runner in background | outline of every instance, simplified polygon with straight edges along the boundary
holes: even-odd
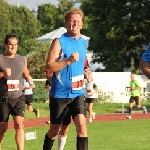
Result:
[[[140,91],[141,89],[140,84],[136,79],[135,81],[135,76],[136,75],[132,74],[130,76],[131,79],[130,84],[130,94],[131,96],[129,100],[129,114],[125,117],[128,119],[132,119],[132,109],[134,102],[135,101],[137,108],[139,108],[143,110],[143,114],[144,112],[146,115],[147,111],[147,110],[145,106],[141,106],[140,101]]]
[[[51,79],[47,79],[45,83],[45,87],[48,91],[48,98],[45,103],[46,104],[50,103],[49,102],[50,96],[51,82]]]
[[[92,80],[92,82],[88,82],[88,79],[87,82],[85,84],[85,100],[87,107],[86,105],[89,116],[88,122],[92,122],[92,119],[95,119],[95,112],[93,112],[93,105],[95,101],[98,97],[98,88],[95,83],[94,84]]]
[[[50,99],[50,95],[51,83],[51,79],[47,79],[45,83],[45,87],[48,91],[48,99],[45,104],[49,104]],[[50,124],[50,120],[49,119],[45,122],[48,124]]]
[[[31,112],[35,113],[36,117],[40,117],[40,114],[39,109],[37,109],[33,108],[32,101],[33,103],[33,90],[31,89],[35,88],[35,85],[33,81],[29,82],[28,82],[24,79],[22,79],[23,88],[22,92],[23,90],[23,94],[24,94],[26,99],[25,104],[27,105],[27,109]]]

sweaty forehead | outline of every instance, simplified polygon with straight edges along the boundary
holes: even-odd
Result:
[[[72,19],[78,19],[82,20],[82,18],[80,14],[71,14],[69,18]]]
[[[9,38],[8,43],[18,43],[18,42],[17,38],[13,37],[14,38]]]

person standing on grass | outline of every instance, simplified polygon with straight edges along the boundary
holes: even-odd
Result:
[[[8,122],[10,114],[13,116],[13,119],[15,131],[15,137],[17,148],[17,150],[24,150],[24,123],[25,103],[25,98],[23,94],[22,93],[22,86],[23,88],[22,82],[22,78],[29,82],[32,82],[32,79],[30,75],[29,76],[29,71],[27,67],[27,61],[24,57],[17,54],[17,52],[19,41],[18,37],[14,34],[9,34],[5,36],[4,45],[6,49],[4,53],[5,54],[0,54],[0,150],[2,150],[2,143],[4,136],[4,135],[8,128]]]
[[[31,89],[35,88],[35,85],[33,81],[29,82],[28,82],[24,79],[22,79],[23,87],[23,94],[24,94],[26,99],[25,103],[27,104],[27,108],[30,112],[34,112],[36,116],[36,117],[40,117],[40,114],[39,109],[37,109],[33,108],[32,102],[33,100],[33,90]]]
[[[145,106],[141,106],[140,101],[140,94],[141,88],[139,83],[136,79],[135,81],[135,76],[136,75],[132,74],[130,76],[131,79],[130,84],[130,91],[131,95],[130,93],[131,96],[129,102],[129,114],[125,117],[128,119],[132,119],[132,115],[131,117],[132,113],[132,109],[134,101],[136,102],[137,108],[141,108],[146,115],[147,111],[147,110]]]
[[[46,134],[44,139],[43,150],[48,150],[52,149],[54,140],[58,134],[65,115],[65,109],[68,107],[75,124],[77,133],[77,142],[76,146],[77,150],[88,150],[88,143],[86,123],[85,114],[84,91],[83,87],[84,81],[84,62],[86,55],[86,50],[88,43],[88,41],[84,39],[81,35],[80,31],[83,24],[82,19],[84,15],[80,9],[76,8],[73,8],[65,14],[65,27],[67,28],[67,32],[63,34],[60,38],[55,39],[52,43],[48,55],[46,63],[46,73],[48,77],[50,73],[54,73],[52,80],[51,92],[50,109],[50,128]],[[61,52],[61,58],[57,59],[59,56]]]

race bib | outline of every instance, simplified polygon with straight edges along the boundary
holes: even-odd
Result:
[[[7,80],[7,85],[8,91],[19,91],[19,80]]]
[[[72,77],[72,89],[75,90],[79,90],[83,88],[84,82],[84,75],[80,75],[78,76]]]

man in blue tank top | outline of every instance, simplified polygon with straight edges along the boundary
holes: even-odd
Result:
[[[22,86],[23,88],[22,82],[22,78],[26,79],[26,81],[31,82],[32,80],[27,67],[27,61],[24,57],[17,54],[17,51],[19,40],[17,36],[13,34],[10,34],[5,36],[4,45],[6,49],[6,50],[4,54],[0,54],[0,150],[1,150],[1,147],[4,136],[4,134],[8,128],[8,122],[10,113],[13,117],[15,132],[16,130],[15,138],[17,146],[17,150],[24,150],[24,127],[23,123],[24,123],[25,103],[25,98],[23,94],[22,96]]]
[[[88,150],[88,143],[86,123],[85,113],[84,92],[83,86],[84,82],[84,63],[86,56],[86,51],[88,43],[82,36],[80,32],[83,24],[82,20],[84,15],[80,9],[76,8],[73,8],[65,14],[65,26],[68,31],[59,38],[54,40],[51,45],[48,55],[46,63],[46,73],[47,77],[51,77],[52,72],[53,73],[51,91],[50,96],[51,94],[50,107],[50,128],[46,134],[44,139],[43,150],[48,150],[52,149],[53,143],[55,139],[58,134],[65,115],[66,110],[68,107],[76,127],[77,135],[77,139],[76,150]]]
[[[144,75],[148,77],[150,80],[150,42],[146,50],[142,55],[142,57],[140,61],[140,68]]]

